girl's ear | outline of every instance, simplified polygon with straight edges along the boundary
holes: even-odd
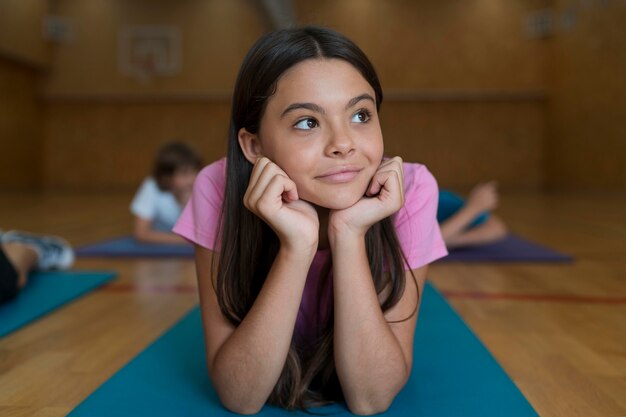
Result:
[[[238,138],[239,144],[243,153],[245,157],[250,163],[255,164],[256,160],[262,155],[261,149],[261,145],[257,135],[249,132],[244,128],[241,128],[238,133]]]

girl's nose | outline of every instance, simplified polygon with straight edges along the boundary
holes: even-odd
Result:
[[[348,132],[343,129],[333,130],[329,138],[328,144],[326,149],[327,155],[335,157],[341,157],[346,156],[354,152],[355,148],[355,143],[349,132]]]

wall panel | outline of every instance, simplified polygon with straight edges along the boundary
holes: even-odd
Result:
[[[38,94],[38,88],[39,72],[23,65],[0,57],[0,185],[0,189],[7,190],[21,190],[25,188],[38,188],[41,183],[41,174],[43,137],[42,126],[43,121],[42,108]]]

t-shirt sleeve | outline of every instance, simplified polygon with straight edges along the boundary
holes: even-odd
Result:
[[[146,178],[135,195],[131,203],[130,209],[133,215],[148,220],[153,220],[155,216],[158,192],[158,188],[153,178]]]
[[[225,159],[220,159],[201,170],[195,180],[192,195],[173,229],[173,232],[194,243],[211,250],[216,250],[216,236],[219,230],[221,211],[223,201],[225,180]]]
[[[394,220],[396,230],[401,247],[407,259],[410,268],[415,269],[428,264],[447,255],[447,250],[436,218],[438,202],[438,187],[435,179],[424,165],[404,163],[405,189],[405,204],[397,213]]]

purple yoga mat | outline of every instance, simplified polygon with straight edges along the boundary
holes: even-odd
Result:
[[[474,247],[458,248],[452,249],[447,257],[441,259],[439,262],[571,262],[573,258],[567,255],[512,234],[510,234],[503,239],[490,244]]]
[[[477,247],[459,248],[451,250],[449,255],[437,262],[572,262],[572,257],[511,234],[502,240],[494,243]],[[77,248],[76,253],[78,257],[162,257],[193,258],[194,252],[192,245],[168,245],[146,244],[138,242],[130,236],[125,236],[120,238],[105,241]]]
[[[194,258],[194,247],[190,244],[150,244],[138,242],[131,236],[124,236],[122,237],[104,241],[80,247],[75,250],[78,257],[101,257],[140,258],[166,257],[183,258]]]

